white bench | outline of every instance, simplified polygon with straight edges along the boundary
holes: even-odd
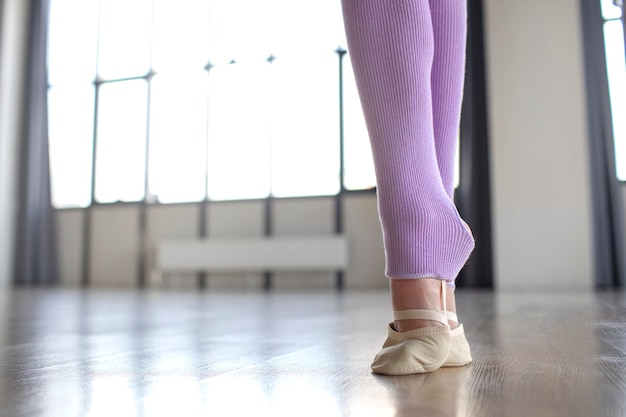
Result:
[[[153,275],[153,281],[161,281],[164,274],[175,272],[179,273],[190,272],[252,272],[303,271],[328,271],[332,273],[345,270],[349,266],[348,238],[342,235],[314,236],[241,238],[237,239],[214,238],[200,239],[173,239],[163,240],[158,243],[156,249],[155,269]]]

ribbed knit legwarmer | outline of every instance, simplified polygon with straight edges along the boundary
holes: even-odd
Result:
[[[473,250],[474,240],[461,219],[453,202],[453,178],[456,138],[460,115],[465,62],[466,0],[343,0],[343,12],[350,56],[371,142],[376,172],[379,210],[383,231],[386,256],[386,275],[391,278],[418,278],[433,277],[453,281]]]

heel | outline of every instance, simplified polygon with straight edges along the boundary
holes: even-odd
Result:
[[[459,323],[457,315],[454,312],[446,311],[446,315],[448,320],[458,324],[459,325],[450,331],[450,349],[448,357],[441,367],[455,367],[464,366],[469,364],[473,361],[469,344],[465,336],[463,325]]]
[[[388,336],[381,351],[375,357],[371,367],[373,372],[388,375],[405,375],[431,372],[440,368],[449,357],[451,337],[451,333],[446,314],[446,282],[442,280],[442,304],[443,308],[441,312],[417,309],[393,311],[394,320],[429,320],[441,323],[441,325],[424,327],[403,332],[396,331],[393,322],[388,325]]]

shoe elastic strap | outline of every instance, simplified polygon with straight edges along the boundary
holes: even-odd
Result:
[[[449,311],[447,311],[446,294],[446,281],[442,280],[442,297],[443,311],[448,320],[453,322],[457,324],[459,323],[457,314],[453,312]]]
[[[448,322],[447,317],[440,313],[430,310],[413,309],[409,310],[404,310],[394,311],[393,314],[394,320],[407,320],[411,319],[424,320],[430,320],[437,321],[443,324],[447,324]]]
[[[418,309],[405,310],[393,311],[394,320],[407,320],[411,319],[424,320],[431,320],[439,322],[443,324],[448,324],[448,320],[450,320],[458,323],[458,319],[455,313],[446,311],[447,306],[446,303],[446,281],[442,279],[441,300],[443,308],[441,313],[435,311]]]
[[[446,315],[448,320],[458,324],[459,323],[457,314],[453,312],[449,311],[446,311]]]

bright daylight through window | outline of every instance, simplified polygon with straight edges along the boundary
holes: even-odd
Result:
[[[345,190],[371,189],[374,185],[372,159],[348,55],[337,52],[346,47],[339,0],[294,1],[286,0],[105,0],[51,0],[49,43],[49,113],[52,195],[54,207],[85,207],[95,203],[146,201],[166,203],[298,196],[333,195]],[[340,58],[343,65],[343,179],[341,175],[340,105]]]
[[[604,34],[607,70],[612,117],[614,142],[616,159],[616,175],[620,181],[626,181],[626,64],[623,23],[621,19],[623,10],[617,4],[622,3],[611,0],[601,0],[603,18],[605,19],[604,28]]]

